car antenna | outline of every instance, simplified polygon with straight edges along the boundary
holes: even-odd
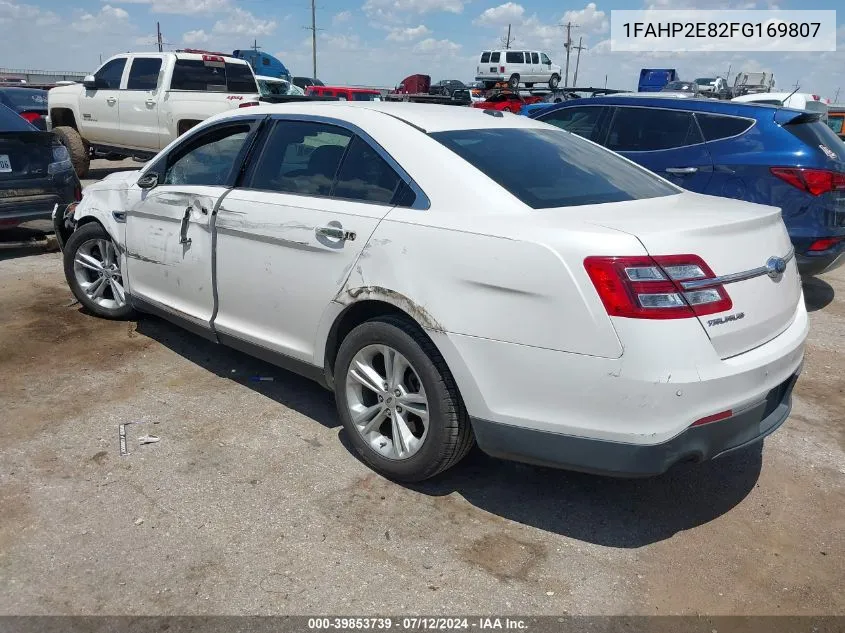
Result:
[[[784,104],[794,95],[797,93],[801,86],[796,83],[796,86],[792,93],[791,93],[781,102]]]

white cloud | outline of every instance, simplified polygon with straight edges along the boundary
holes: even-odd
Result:
[[[475,24],[493,26],[505,26],[512,23],[522,23],[525,9],[522,5],[512,2],[508,2],[495,7],[486,9],[474,22]]]
[[[224,11],[231,7],[231,0],[106,0],[114,4],[141,4],[150,5],[150,11],[154,13],[175,14],[191,15],[212,13]]]
[[[578,29],[579,33],[603,33],[608,31],[609,25],[607,15],[604,11],[598,11],[596,3],[590,2],[584,9],[577,11],[566,11],[560,23],[572,23],[578,25]]]
[[[61,21],[58,15],[51,11],[45,11],[36,6],[25,4],[18,4],[5,0],[0,0],[0,24],[12,23],[20,21],[25,21],[33,23],[37,26],[48,26],[57,24]]]
[[[403,14],[421,14],[437,12],[445,12],[458,14],[462,13],[464,5],[468,0],[366,0],[362,8],[369,18],[388,22],[397,22],[403,19]]]
[[[340,34],[330,34],[325,32],[320,34],[321,41],[318,45],[318,55],[320,54],[321,48],[321,44],[331,50],[351,52],[352,51],[362,51],[368,48],[362,44],[360,37],[355,34],[348,35]],[[309,53],[311,41],[309,37],[303,44],[305,44]]]
[[[430,34],[432,31],[422,24],[416,27],[398,28],[392,29],[386,37],[387,40],[402,42],[412,41]]]
[[[416,44],[413,48],[413,52],[422,55],[441,57],[450,56],[455,54],[461,49],[461,45],[455,43],[447,39],[439,40],[432,38],[427,38]]]
[[[226,18],[217,21],[212,28],[212,33],[216,35],[234,35],[254,37],[257,36],[266,36],[271,34],[275,31],[277,24],[275,20],[258,18],[248,11],[238,8],[233,8]]]
[[[107,30],[112,32],[116,29],[125,29],[128,24],[128,14],[124,9],[117,7],[113,7],[107,4],[103,6],[98,14],[84,13],[79,16],[70,24],[70,28],[81,33],[91,33],[100,30]]]
[[[182,42],[187,45],[193,45],[207,43],[212,37],[202,29],[186,31],[182,37]]]
[[[332,20],[332,24],[336,26],[347,22],[352,19],[352,15],[351,11],[346,10],[338,13],[333,16]]]

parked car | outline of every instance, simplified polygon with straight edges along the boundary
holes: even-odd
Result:
[[[361,88],[357,88],[337,86],[312,86],[306,87],[306,95],[311,95],[323,97],[334,97],[340,100],[349,101],[380,101],[382,97],[380,90]]]
[[[729,101],[682,99],[633,99],[626,96],[594,98],[589,103],[571,102],[551,106],[532,116],[604,145],[691,191],[779,207],[793,243],[800,271],[805,275],[820,274],[841,265],[845,256],[845,146],[820,119],[820,114],[764,105],[738,103]]]
[[[376,470],[396,480],[419,481],[457,464],[474,443],[495,456],[588,471],[628,475],[658,474],[679,461],[707,459],[761,440],[788,417],[792,389],[801,367],[808,321],[790,242],[778,209],[689,193],[597,145],[525,117],[491,115],[474,109],[410,103],[375,103],[363,108],[319,102],[254,107],[218,116],[189,131],[138,172],[125,172],[89,186],[73,214],[77,224],[64,245],[64,271],[73,293],[91,314],[123,319],[136,310],[158,314],[208,338],[300,372],[332,390],[351,446]]]
[[[678,80],[667,83],[661,90],[662,93],[688,93],[695,96],[699,96],[699,91],[697,83]]]
[[[305,77],[301,77],[297,76],[292,78],[292,83],[304,91],[310,86],[322,86],[325,84],[320,80],[315,78]]]
[[[91,150],[127,157],[150,158],[180,135],[206,118],[223,111],[258,102],[259,90],[251,67],[245,60],[204,52],[179,52],[161,53],[131,53],[118,55],[109,59],[92,75],[87,76],[83,83],[54,88],[47,93],[50,122],[53,130],[68,149],[78,176],[84,178],[89,168]]]
[[[69,153],[53,133],[40,130],[7,106],[0,104],[0,228],[11,228],[32,220],[50,220],[54,207],[59,206],[63,210],[69,204],[81,198],[81,186],[72,166]]]
[[[698,87],[698,91],[703,95],[723,99],[730,98],[730,91],[726,79],[722,77],[712,77],[708,78],[699,78],[695,79],[695,83]]]
[[[674,69],[661,69],[641,68],[638,84],[638,92],[659,92],[667,83],[678,80],[678,72]]]
[[[828,107],[821,99],[819,95],[804,93],[753,93],[732,99],[733,101],[741,103],[755,103],[779,106],[820,113],[823,120],[827,121]]]
[[[473,102],[471,107],[487,110],[509,111],[517,115],[524,106],[545,102],[542,96],[532,95],[524,96],[516,92],[503,91],[491,95],[482,101]]]
[[[529,88],[537,84],[547,84],[551,90],[556,90],[561,77],[561,68],[552,62],[549,56],[545,53],[537,51],[494,50],[482,52],[480,56],[475,79],[484,83],[485,88],[492,88],[498,82],[507,82],[511,89],[517,89],[521,84]]]
[[[38,129],[46,132],[47,100],[47,91],[39,89],[16,87],[0,87],[0,104],[4,105],[17,113]]]
[[[464,90],[468,88],[464,83],[458,80],[443,80],[431,85],[429,89],[429,94],[436,95],[451,96],[457,90]]]
[[[843,128],[843,123],[845,123],[845,106],[841,106],[834,104],[829,107],[827,124],[841,139],[845,141],[845,128]]]

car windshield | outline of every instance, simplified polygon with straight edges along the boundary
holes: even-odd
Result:
[[[556,129],[507,128],[493,129],[458,130],[432,133],[433,138],[461,157],[530,207],[540,209],[618,202],[659,197],[677,194],[680,190],[613,153],[570,133]]]
[[[16,112],[4,105],[0,103],[0,132],[29,132],[37,130],[30,123]]]
[[[827,124],[834,133],[838,134],[842,134],[843,130],[843,123],[845,123],[845,117],[840,117],[830,117],[827,122]]]

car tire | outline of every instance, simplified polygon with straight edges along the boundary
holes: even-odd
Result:
[[[58,126],[52,130],[63,146],[64,144],[70,155],[72,164],[77,175],[80,179],[85,177],[88,173],[90,165],[90,150],[88,145],[75,128],[68,126]]]
[[[517,74],[512,74],[508,80],[508,85],[510,89],[514,90],[518,89],[520,81],[520,76]]]
[[[459,462],[473,446],[474,440],[470,422],[454,379],[439,351],[419,326],[403,318],[384,316],[367,321],[353,329],[341,343],[335,366],[334,389],[339,416],[355,450],[368,465],[389,479],[405,482],[417,482],[433,477]],[[401,379],[396,381],[388,375],[386,354],[391,354]],[[371,384],[381,388],[381,393],[364,386],[357,376],[373,376]],[[395,444],[392,437],[401,424],[408,437]],[[426,420],[415,415],[413,411],[425,412]],[[403,402],[411,406],[406,410],[402,408]],[[407,449],[405,457],[401,455],[402,447]],[[377,376],[366,370],[376,370]],[[400,430],[399,437],[406,435]]]
[[[550,89],[553,90],[557,89],[558,86],[560,81],[560,77],[556,74],[553,74],[550,79],[548,84]]]
[[[120,250],[102,226],[96,222],[90,222],[80,227],[70,235],[63,251],[63,261],[66,280],[76,299],[90,312],[102,318],[119,320],[129,318],[134,312],[128,300],[120,266]]]

